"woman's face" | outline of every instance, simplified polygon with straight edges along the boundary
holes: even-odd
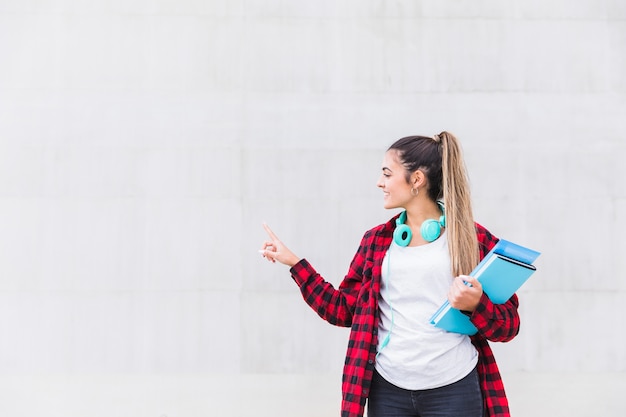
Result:
[[[385,209],[404,208],[407,204],[414,197],[411,193],[411,186],[406,179],[406,168],[399,162],[396,150],[390,150],[385,153],[382,166],[382,173],[376,185],[381,188],[384,194],[384,201],[383,205]]]

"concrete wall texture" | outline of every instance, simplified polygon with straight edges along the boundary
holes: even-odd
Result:
[[[285,267],[265,263],[256,252],[265,237],[261,225],[265,220],[289,247],[312,262],[331,283],[339,284],[364,231],[390,218],[376,184],[385,148],[401,136],[453,131],[463,143],[473,188],[476,219],[498,236],[542,250],[536,275],[520,290],[522,331],[514,342],[494,345],[516,416],[623,416],[619,393],[626,389],[626,277],[626,184],[626,2],[619,0],[201,0],[0,0],[0,387],[7,397],[0,402],[0,414],[16,416],[330,416],[339,414],[340,378],[348,331],[325,324],[303,302]]]

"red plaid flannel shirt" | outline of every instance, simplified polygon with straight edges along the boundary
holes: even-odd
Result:
[[[342,417],[362,417],[372,378],[378,341],[378,303],[380,288],[382,260],[391,243],[395,224],[395,218],[366,232],[351,263],[347,274],[338,289],[323,279],[304,258],[290,270],[294,280],[299,286],[304,299],[318,315],[332,324],[351,328],[342,381]],[[515,294],[504,304],[495,305],[483,294],[479,305],[470,318],[479,331],[471,339],[479,354],[478,372],[480,377],[486,417],[504,417],[510,415],[503,383],[492,351],[487,341],[506,342],[515,337],[519,331],[518,300]],[[498,239],[482,226],[476,224],[481,260],[496,243]]]

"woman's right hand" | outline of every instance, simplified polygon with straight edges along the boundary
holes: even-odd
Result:
[[[265,222],[263,226],[267,233],[270,239],[265,241],[261,249],[262,256],[266,258],[269,261],[274,263],[277,261],[290,267],[291,268],[301,260],[283,244]]]

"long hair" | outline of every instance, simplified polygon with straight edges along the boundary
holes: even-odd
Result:
[[[427,192],[430,199],[434,201],[444,200],[449,251],[451,260],[451,271],[454,276],[469,274],[479,262],[479,251],[471,202],[469,182],[460,144],[454,135],[445,131],[433,137],[417,136],[411,136],[400,139],[390,146],[389,150],[395,150],[401,163],[406,169],[406,178],[408,183],[411,174],[417,170],[423,171],[426,176],[428,187]]]

